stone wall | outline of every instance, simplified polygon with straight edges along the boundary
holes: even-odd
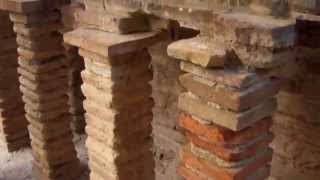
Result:
[[[319,142],[320,118],[319,114],[320,110],[319,95],[320,95],[319,63],[318,59],[319,55],[318,50],[320,46],[318,39],[319,35],[319,19],[316,15],[305,14],[298,17],[296,29],[298,33],[296,52],[296,59],[288,64],[284,69],[282,76],[284,81],[282,89],[278,97],[278,112],[274,114],[274,120],[273,131],[276,136],[275,140],[272,145],[275,151],[272,167],[272,175],[277,179],[293,179],[291,180],[306,179],[315,180],[319,178],[320,153]]]
[[[153,57],[152,67],[154,74],[154,80],[152,81],[153,93],[153,97],[155,101],[153,124],[154,150],[154,156],[156,160],[156,179],[162,180],[169,179],[178,179],[176,168],[179,163],[179,153],[181,145],[186,141],[178,124],[179,110],[177,104],[179,95],[183,89],[179,83],[178,78],[181,73],[178,62],[175,61],[166,55],[166,47],[171,42],[164,42],[152,48],[150,52]]]

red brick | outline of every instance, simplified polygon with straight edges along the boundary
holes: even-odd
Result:
[[[230,145],[235,144],[242,144],[250,142],[258,136],[264,134],[268,131],[271,126],[271,119],[270,117],[266,118],[263,120],[259,121],[251,127],[250,127],[238,132],[230,130],[229,129],[214,125],[207,125],[201,124],[197,121],[192,118],[191,115],[186,114],[182,113],[180,117],[180,126],[190,132],[198,136],[202,139],[214,144],[224,145],[226,144]]]
[[[267,148],[272,141],[273,139],[273,135],[269,134],[261,139],[254,143],[249,145],[243,149],[240,150],[237,148],[225,146],[219,146],[203,140],[196,136],[192,134],[187,132],[187,136],[188,140],[192,142],[195,145],[200,148],[210,152],[223,159],[229,161],[237,161],[249,158],[253,155],[256,155],[261,150]]]
[[[212,162],[197,157],[193,154],[190,151],[186,146],[182,151],[181,156],[182,162],[186,165],[187,165],[204,174],[210,178],[222,180],[245,180],[250,176],[256,172],[259,168],[263,167],[269,163],[272,159],[272,151],[270,148],[269,151],[265,153],[254,161],[246,166],[238,168],[230,168],[230,169],[218,167]]]

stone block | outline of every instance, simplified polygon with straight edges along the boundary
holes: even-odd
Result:
[[[227,53],[225,49],[221,49],[210,44],[208,39],[197,37],[196,38],[192,38],[190,39],[177,41],[173,43],[171,43],[168,47],[168,55],[177,59],[183,60],[184,61],[188,61],[194,64],[199,65],[206,68],[215,67],[223,67],[225,64],[227,60]]]
[[[88,10],[80,12],[80,17],[79,21],[86,27],[93,29],[96,29],[109,32],[121,34],[127,34],[139,32],[145,32],[149,31],[149,23],[147,19],[147,18],[142,15],[136,14],[131,14],[125,11],[121,12],[121,10],[114,11],[110,10],[110,11],[99,12],[91,10]]]
[[[182,93],[179,98],[179,108],[184,111],[193,115],[209,121],[220,126],[236,131],[244,129],[265,118],[270,116],[276,109],[276,101],[272,98],[246,111],[240,113],[236,113],[222,108],[218,105],[213,103],[208,102],[190,93]]]
[[[213,22],[211,32],[214,38],[220,38],[225,42],[237,43],[241,44],[245,46],[258,46],[279,49],[295,46],[295,39],[294,22],[287,19],[278,19],[268,16],[257,16],[244,12],[232,12],[230,13],[217,13],[213,15]]]
[[[188,74],[190,73],[180,76],[180,83],[187,89],[194,94],[199,96],[211,102],[213,102],[223,107],[231,109],[237,111],[244,111],[255,106],[264,101],[276,95],[280,88],[279,82],[275,81],[271,81],[267,79],[262,79],[257,83],[250,86],[245,89],[237,89],[215,82],[217,81],[213,81],[207,80],[210,78],[203,78],[196,75]],[[218,78],[220,77],[211,77],[210,79]]]
[[[160,40],[164,38],[164,33],[156,33],[152,32],[131,34],[129,35],[121,35],[113,33],[99,31],[86,29],[77,29],[77,30],[64,34],[64,40],[68,43],[75,46],[83,48],[90,51],[106,57],[110,57],[128,53],[146,48],[154,44]]]

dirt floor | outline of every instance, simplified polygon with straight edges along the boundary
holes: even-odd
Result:
[[[33,180],[32,173],[32,159],[31,150],[30,148],[26,148],[13,153],[8,153],[3,144],[1,142],[0,144],[0,180]],[[83,168],[83,173],[80,179],[78,180],[88,180],[88,170],[87,165],[88,159],[85,146],[85,138],[87,138],[83,135],[81,136],[75,136],[74,140],[76,145],[77,153],[78,151],[78,156],[81,161]]]

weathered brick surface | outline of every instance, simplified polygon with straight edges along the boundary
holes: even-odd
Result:
[[[178,106],[184,113],[180,118],[180,126],[186,130],[187,139],[189,143],[181,151],[181,166],[179,170],[180,175],[187,179],[264,179],[269,176],[271,159],[273,153],[269,146],[273,139],[273,135],[270,131],[271,124],[270,117],[276,109],[275,95],[279,92],[279,81],[269,77],[273,77],[259,72],[276,66],[273,62],[279,63],[276,57],[282,57],[283,62],[290,60],[292,51],[287,50],[294,45],[294,39],[295,35],[292,22],[285,20],[279,21],[271,17],[260,16],[232,12],[230,13],[218,13],[213,15],[213,21],[216,26],[211,27],[208,34],[205,29],[200,37],[208,40],[199,42],[199,37],[172,43],[168,48],[168,55],[188,62],[181,62],[181,70],[188,72],[180,77],[181,84],[188,91],[180,94]],[[199,53],[200,48],[208,48],[209,43],[226,54],[219,57],[225,59],[223,64],[217,63],[217,56],[206,55],[198,58],[199,54],[204,54],[204,49]],[[270,56],[270,60],[259,52],[259,48]],[[253,68],[251,72],[243,67],[247,66]],[[230,53],[229,47],[233,49],[235,54]],[[267,27],[263,22],[269,19]],[[255,52],[250,48],[255,46]],[[260,68],[258,72],[253,69]],[[247,49],[243,52],[240,48]],[[261,4],[265,7],[269,4]],[[286,37],[280,34],[286,33]],[[195,43],[195,47],[189,48]],[[272,51],[277,49],[280,51]]]
[[[98,30],[80,29],[64,34],[65,41],[80,48],[79,52],[84,58],[85,66],[85,70],[81,73],[84,83],[81,88],[86,98],[84,102],[84,108],[86,111],[86,122],[87,120],[86,132],[89,136],[87,142],[89,158],[89,166],[91,170],[90,178],[95,179],[154,179],[154,163],[152,151],[153,140],[151,136],[152,130],[152,108],[154,103],[151,97],[152,89],[149,83],[152,79],[152,73],[149,68],[151,61],[151,57],[148,52],[147,47],[155,43],[158,39],[157,33],[140,33],[125,35],[109,32],[105,32]]]
[[[15,151],[23,147],[28,146],[30,142],[28,134],[27,127],[28,123],[24,116],[25,111],[23,110],[24,105],[22,99],[22,95],[19,89],[17,68],[18,66],[18,58],[16,49],[17,47],[13,30],[13,26],[9,19],[9,14],[6,12],[0,11],[0,19],[3,23],[1,24],[0,41],[1,45],[0,52],[0,66],[1,70],[0,77],[0,107],[1,111],[0,116],[0,127],[1,136],[9,152]]]
[[[65,63],[66,59],[63,54],[62,38],[57,31],[62,27],[58,16],[54,13],[47,13],[42,1],[7,1],[8,5],[6,9],[10,11],[10,17],[14,24],[14,30],[17,34],[19,61],[18,73],[20,74],[20,89],[23,94],[23,100],[25,104],[26,117],[30,124],[28,128],[31,139],[32,152],[34,157],[33,166],[34,175],[39,179],[73,179],[78,177],[80,168],[72,140],[72,136],[70,126],[71,116],[69,112],[68,99],[67,95],[68,89],[68,70]]]

